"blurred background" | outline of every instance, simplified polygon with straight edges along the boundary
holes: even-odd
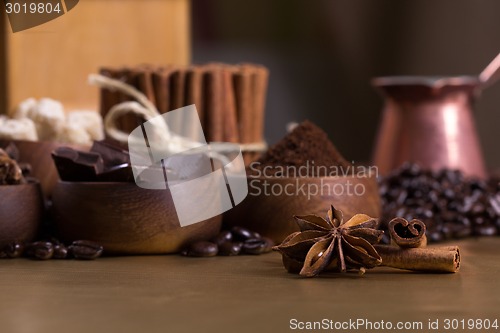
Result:
[[[244,1],[224,0],[192,0],[192,62],[197,63],[216,61],[235,63],[243,61],[261,63],[271,69],[266,114],[266,138],[271,145],[285,135],[287,123],[309,119],[325,129],[334,143],[347,158],[359,162],[369,162],[383,100],[369,83],[374,76],[404,75],[476,75],[500,52],[500,0],[423,0],[417,1],[371,0],[319,0],[313,1],[297,0],[277,1],[261,0]],[[486,161],[490,169],[499,169],[500,155],[497,150],[497,143],[500,139],[498,128],[500,121],[500,83],[485,91],[477,102],[475,115]]]

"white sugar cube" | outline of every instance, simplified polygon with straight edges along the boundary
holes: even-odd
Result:
[[[88,146],[92,145],[92,138],[84,128],[76,124],[65,123],[61,128],[57,135],[56,140],[61,143],[75,144],[77,145]]]
[[[99,140],[104,140],[103,121],[101,116],[98,112],[92,111],[72,111],[67,114],[67,123],[69,124],[78,126],[86,130],[90,136],[92,140],[100,141]]]
[[[21,140],[36,141],[38,140],[37,133],[34,122],[29,119],[9,119],[4,117],[4,119],[0,121],[0,139],[11,140]]]
[[[55,140],[65,123],[65,115],[63,107],[60,102],[47,98],[41,98],[38,102],[31,110],[28,115],[35,123],[39,139],[42,140]]]

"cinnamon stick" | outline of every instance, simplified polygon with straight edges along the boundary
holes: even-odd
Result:
[[[407,248],[405,249],[394,246],[382,245],[373,245],[382,259],[382,265],[390,267],[415,271],[419,271],[441,273],[454,273],[458,271],[460,267],[460,254],[458,246],[453,246],[434,248]]]
[[[425,247],[427,244],[426,229],[426,225],[422,221],[415,219],[411,220],[410,222],[403,218],[398,217],[390,221],[388,225],[388,228],[392,243],[402,248],[410,248]]]
[[[199,119],[201,124],[204,124],[204,118],[205,116],[203,98],[203,89],[202,85],[203,81],[203,72],[204,70],[202,66],[190,66],[186,72],[186,84],[185,101],[185,105],[190,105],[194,104],[196,107]],[[198,140],[196,130],[193,121],[189,121],[189,127],[187,130],[188,136],[195,140]]]
[[[186,70],[183,68],[176,68],[171,74],[169,79],[170,81],[170,107],[169,111],[177,109],[185,106],[185,88]]]
[[[233,74],[233,68],[226,66],[223,70],[222,74],[223,76],[223,85],[221,93],[222,95],[223,112],[224,116],[222,120],[223,122],[223,142],[229,142],[238,143],[239,141],[236,104],[234,93]]]
[[[170,105],[168,111],[172,111],[185,106],[185,84],[186,70],[183,68],[176,68],[171,74],[169,78],[170,84]],[[178,112],[175,117],[170,120],[169,125],[172,130],[178,133],[181,133],[183,129],[184,118],[184,114]]]
[[[241,66],[234,76],[234,84],[236,105],[237,109],[239,137],[241,143],[251,143],[253,139],[253,111],[254,109],[252,95],[253,95],[252,88],[252,72],[250,66]],[[244,156],[245,164],[249,164],[251,161],[251,156],[245,154]]]
[[[138,126],[138,122],[137,117],[133,114],[124,114],[119,120],[119,128],[127,133],[130,132]],[[121,81],[132,86],[137,87],[133,73],[132,69],[125,67],[119,71],[118,78]],[[119,102],[131,101],[131,97],[122,93],[119,93]]]
[[[156,102],[156,106],[158,110],[161,114],[165,113],[169,111],[170,103],[170,82],[169,77],[173,69],[167,66],[166,68],[160,68],[153,72],[152,76],[153,84],[153,88],[155,96]]]
[[[155,92],[154,94],[152,74],[153,70],[150,68],[145,66],[141,66],[133,71],[134,80],[139,91],[143,93],[154,105],[156,105]]]
[[[111,108],[119,102],[119,93],[115,91],[108,89],[100,89],[100,113],[104,118]],[[110,78],[117,79],[119,76],[119,71],[115,69],[111,68],[101,68],[98,72],[102,75]]]
[[[268,70],[263,66],[258,65],[254,65],[254,72],[252,76],[252,88],[254,96],[254,110],[252,132],[252,143],[262,142],[264,139],[264,120],[265,108],[266,96],[268,81]],[[250,154],[252,161],[258,158],[260,154],[256,152]]]
[[[203,77],[205,114],[205,129],[207,138],[209,142],[220,142],[224,140],[223,131],[223,112],[221,94],[223,83],[221,70],[212,65],[208,68]]]

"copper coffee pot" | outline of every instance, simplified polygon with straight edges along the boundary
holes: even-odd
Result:
[[[500,75],[500,53],[495,59],[478,77],[468,76],[435,78],[431,77],[380,77],[373,80],[373,85],[380,90],[385,98],[385,104],[374,150],[373,162],[379,169],[380,174],[384,175],[407,161],[416,162],[426,169],[437,170],[444,168],[459,169],[467,176],[485,178],[486,172],[484,161],[472,113],[474,101],[479,97],[483,88],[493,83]]]

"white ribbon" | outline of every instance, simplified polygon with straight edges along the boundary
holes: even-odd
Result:
[[[120,142],[127,143],[129,139],[129,135],[117,127],[117,120],[126,113],[132,112],[146,119],[146,121],[161,115],[154,104],[141,92],[132,86],[121,81],[97,74],[90,74],[88,78],[89,84],[98,86],[102,88],[118,91],[134,98],[136,101],[123,102],[113,106],[106,115],[104,119],[104,127],[108,136]],[[160,140],[165,143],[165,150],[170,154],[180,153],[199,146],[199,142],[194,141],[189,138],[181,136],[171,132],[165,121],[160,122],[155,122],[154,132]],[[267,144],[263,142],[240,144],[241,151],[249,151],[259,152],[267,150]]]

